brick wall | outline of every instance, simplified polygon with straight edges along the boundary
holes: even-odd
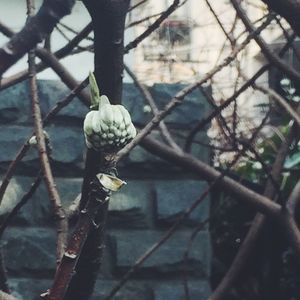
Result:
[[[100,300],[143,252],[160,238],[187,206],[197,199],[205,187],[206,183],[148,153],[138,146],[119,165],[119,176],[129,183],[121,191],[114,194],[110,202],[108,231],[106,248],[102,269],[99,275],[95,294],[92,299]],[[194,241],[186,264],[183,263],[183,256],[194,227],[209,216],[209,199],[206,199],[191,215],[180,228],[138,271],[114,299],[139,300],[175,300],[184,299],[182,275],[184,270],[188,275],[191,299],[204,300],[210,291],[209,281],[211,260],[210,238],[207,227],[199,233]],[[55,233],[49,200],[43,183],[33,197],[14,219],[1,241],[11,286],[17,296],[24,300],[39,300],[39,294],[50,287],[55,265]],[[67,207],[80,191],[83,172],[85,148],[82,130],[82,121],[87,110],[77,98],[67,107],[63,109],[51,124],[46,129],[49,134],[53,148],[52,163],[63,204]],[[0,173],[4,173],[9,162],[15,157],[17,150],[32,131],[32,124],[27,84],[20,84],[0,93]],[[183,144],[187,132],[208,109],[201,93],[197,91],[185,98],[186,104],[181,106],[171,115],[165,121],[174,133],[179,144]],[[17,173],[10,185],[0,208],[1,216],[5,215],[29,188],[39,167],[36,149],[31,149],[18,168]],[[124,88],[124,104],[132,114],[135,124],[142,125],[151,118],[151,114],[143,112],[145,104],[133,85],[127,84]],[[61,83],[56,81],[40,81],[39,86],[42,108],[44,114],[68,92]],[[172,95],[183,86],[177,85],[158,85],[151,86],[151,91],[160,108],[169,101]],[[195,143],[192,148],[193,153],[205,161],[209,161],[209,152],[206,148]],[[208,142],[205,133],[199,133],[197,139],[203,142]],[[160,139],[159,132],[153,132],[153,136]]]

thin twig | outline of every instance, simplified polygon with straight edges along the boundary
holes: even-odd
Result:
[[[263,66],[246,82],[230,97],[219,106],[219,107],[209,114],[198,123],[191,131],[189,135],[186,140],[186,143],[184,148],[187,153],[188,153],[194,138],[197,133],[198,132],[212,120],[221,113],[221,111],[228,107],[235,99],[251,86],[252,86],[259,77],[271,67],[271,64],[267,64]],[[287,51],[297,35],[293,34],[288,41],[284,46],[279,52],[279,56],[281,56]]]
[[[226,292],[228,292],[238,278],[241,273],[244,269],[246,265],[250,260],[250,257],[256,247],[258,238],[260,237],[261,233],[267,219],[262,214],[258,213],[253,220],[252,225],[245,238],[240,248],[229,269],[218,286],[208,300],[221,300],[224,296]],[[278,152],[277,153],[275,161],[273,164],[271,173],[273,179],[277,182],[279,181],[284,162],[289,150],[290,145],[294,139],[295,135],[295,128],[292,128],[287,135],[286,140],[283,141]],[[273,184],[268,180],[265,188],[264,195],[270,198],[274,198],[275,188]]]
[[[79,37],[84,30],[85,32],[85,29],[92,25],[91,21],[82,31],[79,31],[79,32],[66,24],[60,21],[57,25],[58,26],[60,26],[75,34],[74,40],[75,39],[76,39],[78,35]],[[93,38],[88,36],[89,35],[84,35],[83,39],[84,38],[85,39],[93,42],[94,40]]]
[[[231,45],[234,45],[235,43],[233,36],[226,31],[217,14],[208,0],[205,0],[206,3],[218,24],[221,29],[226,37],[229,41]]]
[[[92,30],[92,26],[91,22],[86,26],[72,39],[68,38],[68,36],[57,26],[56,25],[56,29],[68,42],[65,46],[57,51],[56,50],[55,56],[59,58],[60,57],[62,57],[68,54],[69,53],[76,47],[79,49],[83,50],[85,49],[78,44],[82,41],[82,40],[87,38],[89,34]]]
[[[43,177],[41,172],[40,171],[38,175],[36,178],[33,183],[32,183],[30,188],[27,193],[23,195],[21,199],[14,207],[1,223],[0,226],[0,239],[1,239],[5,230],[12,220],[23,206],[30,200],[36,191],[39,186],[41,182]]]
[[[149,20],[153,18],[161,15],[163,13],[161,12],[159,13],[157,13],[143,18],[132,22],[127,25],[126,24],[126,29],[127,29],[134,26],[138,25]]]
[[[43,62],[36,64],[36,72],[40,72],[44,70],[49,67],[51,67],[68,87],[72,89],[77,86],[77,82],[67,70],[63,66],[58,59],[62,58],[69,54],[78,44],[78,43],[88,35],[91,30],[91,23],[89,23],[77,36],[66,45],[59,49],[54,54],[46,49],[38,48],[36,50],[36,54]],[[7,88],[28,78],[29,74],[27,69],[7,78],[3,79],[0,83],[0,91]],[[15,33],[10,29],[6,26],[0,22],[0,31],[2,30],[8,37],[12,37]],[[79,97],[83,102],[90,97],[83,91],[79,95]]]
[[[35,68],[35,53],[33,49],[29,53],[28,59],[30,79],[29,83],[30,85],[30,92],[32,104],[32,109],[34,121],[35,128],[35,132],[43,174],[56,219],[57,231],[57,247],[56,252],[57,262],[59,262],[64,252],[67,237],[68,225],[67,221],[61,202],[54,180],[48,156],[43,128],[40,108],[37,87],[36,75]]]
[[[6,172],[3,177],[2,182],[0,186],[0,205],[7,187],[15,171],[17,166],[19,163],[24,157],[30,148],[29,139],[30,139],[32,135],[31,135],[21,147],[18,152],[14,160],[10,163],[8,168]],[[83,81],[74,89],[63,99],[57,102],[56,104],[49,112],[45,117],[43,121],[43,126],[46,126],[59,112],[59,111],[70,103],[82,89],[86,87],[88,80],[87,78]]]
[[[165,12],[161,14],[161,16],[153,23],[140,35],[128,44],[125,46],[124,51],[125,54],[129,52],[131,49],[136,48],[139,43],[141,42],[147,37],[160,26],[163,21],[167,18],[179,7],[180,1],[181,0],[174,0],[173,2]]]
[[[278,55],[274,53],[263,39],[263,38],[258,34],[254,36],[254,39],[261,49],[263,53],[269,61],[279,68],[282,71],[289,77],[297,81],[300,81],[300,74],[296,69],[289,65],[278,56]],[[244,24],[249,33],[251,33],[255,31],[255,29],[250,20],[244,11],[241,7],[240,3],[236,0],[230,0],[240,18]]]
[[[164,243],[172,236],[175,231],[179,226],[194,210],[207,196],[211,189],[215,186],[216,182],[213,182],[202,194],[197,200],[192,203],[177,220],[171,228],[154,244],[141,256],[137,259],[133,266],[127,272],[122,278],[111,290],[107,296],[105,296],[103,300],[108,300],[112,298],[128,280],[132,275],[150,256]]]
[[[118,152],[117,160],[121,159],[124,156],[132,150],[144,137],[150,133],[152,129],[158,125],[160,121],[164,118],[176,107],[181,104],[186,96],[187,95],[206,82],[226,66],[228,65],[235,59],[239,52],[243,50],[251,40],[253,36],[262,30],[267,26],[268,22],[266,22],[260,26],[255,33],[249,34],[245,40],[237,47],[232,51],[230,55],[225,58],[220,64],[216,66],[211,70],[202,78],[194,83],[186,87],[177,93],[161,111],[155,115],[152,119],[137,135],[134,140],[121,150]]]
[[[164,243],[172,236],[175,231],[179,226],[202,202],[206,198],[209,193],[219,182],[223,180],[230,170],[236,163],[246,150],[248,148],[244,147],[237,153],[237,155],[227,168],[218,175],[209,185],[199,198],[190,205],[176,221],[170,229],[163,235],[161,239],[150,247],[143,255],[138,258],[134,264],[114,287],[104,299],[104,300],[108,300],[112,298],[117,292],[128,280],[133,273]]]
[[[141,0],[141,1],[130,7],[129,6],[128,12],[130,12],[138,7],[148,1],[149,0]]]
[[[159,109],[158,109],[152,96],[146,87],[141,83],[139,81],[135,75],[126,64],[124,64],[124,68],[128,74],[132,79],[134,83],[142,95],[143,97],[148,103],[154,115],[158,114],[159,113]],[[159,124],[158,126],[161,132],[161,134],[163,138],[171,147],[180,152],[182,150],[176,143],[173,139],[164,121],[162,120]]]
[[[290,116],[291,118],[295,120],[299,127],[300,125],[300,116],[288,103],[284,98],[280,96],[277,92],[270,88],[264,87],[260,85],[255,84],[254,87],[258,90],[259,90],[265,94],[269,95],[271,98],[272,99],[276,101]]]
[[[287,41],[288,39],[289,41],[290,36],[289,34],[282,24],[282,23],[279,17],[277,16],[276,15],[275,19],[277,23],[281,29]],[[298,60],[300,60],[300,54],[298,49],[293,43],[291,46],[292,50],[293,48],[293,53],[294,53]]]

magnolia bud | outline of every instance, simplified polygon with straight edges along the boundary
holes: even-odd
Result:
[[[87,148],[92,148],[97,151],[114,152],[122,148],[136,136],[136,129],[132,123],[130,115],[124,106],[120,105],[111,105],[107,97],[102,95],[99,100],[99,106],[97,111],[90,111],[86,116],[84,122],[84,130]]]

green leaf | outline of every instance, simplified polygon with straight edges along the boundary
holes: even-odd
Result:
[[[107,96],[106,95],[102,95],[99,100],[99,110],[103,105],[110,104],[110,102]]]
[[[300,152],[298,152],[293,155],[287,158],[287,160],[285,162],[284,167],[287,168],[291,168],[299,164],[300,162]]]
[[[91,97],[91,108],[98,107],[99,102],[100,98],[100,94],[99,89],[94,75],[91,71],[89,74],[89,81]]]

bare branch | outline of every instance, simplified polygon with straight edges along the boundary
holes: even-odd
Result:
[[[57,262],[59,262],[64,252],[67,237],[68,225],[58,192],[54,180],[48,156],[43,128],[37,88],[35,68],[35,57],[34,50],[30,50],[29,57],[28,64],[29,62],[30,84],[30,93],[32,101],[32,108],[35,126],[35,133],[37,140],[38,148],[43,172],[45,181],[48,191],[55,215],[57,224]]]
[[[96,226],[97,228],[97,212],[109,201],[108,192],[101,187],[98,182],[95,181],[92,186],[87,207],[83,210],[81,210],[80,217],[73,233],[71,237],[66,250],[59,265],[55,276],[54,281],[49,293],[44,294],[44,297],[49,300],[59,300],[64,298],[74,273],[76,264],[80,256],[81,251],[91,229]],[[98,224],[102,231],[103,224]]]
[[[142,0],[140,1],[134,5],[130,7],[129,6],[128,12],[130,12],[137,8],[138,7],[148,1],[149,0]]]
[[[180,225],[194,210],[196,208],[201,204],[212,190],[212,189],[216,187],[221,180],[225,177],[230,170],[236,163],[243,154],[247,148],[243,147],[237,154],[235,158],[225,170],[217,177],[212,181],[204,192],[200,195],[199,199],[195,200],[188,208],[186,208],[182,215],[181,214],[171,228],[161,237],[159,241],[152,245],[143,255],[139,257],[131,268],[127,272],[122,278],[112,289],[109,293],[104,299],[105,300],[113,299],[112,298],[128,280],[133,273],[156,251],[173,235],[175,231]],[[204,226],[208,220],[204,221],[199,224],[200,228]],[[187,255],[188,251],[184,254]]]
[[[10,164],[6,172],[3,177],[2,182],[0,186],[0,205],[7,187],[12,177],[19,162],[23,159],[30,147],[29,140],[30,139],[32,135],[31,135],[20,148],[15,158]],[[70,92],[70,94],[63,99],[57,102],[55,106],[51,109],[44,119],[43,122],[43,126],[47,125],[59,112],[60,110],[69,104],[84,87],[86,87],[87,83],[87,79],[86,79],[74,89]]]
[[[289,65],[284,61],[277,56],[269,47],[259,34],[258,34],[254,36],[254,39],[261,49],[263,53],[269,61],[279,68],[281,70],[289,77],[294,80],[299,81],[300,81],[300,73],[294,68]],[[249,32],[250,33],[254,31],[255,30],[251,22],[244,11],[241,7],[237,0],[231,0],[231,2],[236,10],[240,18],[243,22],[246,28]]]
[[[273,89],[264,87],[259,85],[254,84],[256,85],[253,86],[257,89],[270,96],[271,99],[276,101],[291,117],[291,118],[295,120],[298,125],[299,127],[300,125],[300,115],[289,105],[287,101],[283,98],[276,92]]]
[[[42,180],[42,174],[40,171],[38,175],[36,178],[33,183],[32,183],[30,188],[26,194],[24,194],[22,198],[0,224],[0,240],[2,237],[4,232],[11,221],[25,204],[30,200],[36,191],[40,184]]]
[[[144,98],[151,108],[152,111],[154,115],[158,115],[159,111],[152,96],[148,90],[145,86],[141,84],[137,78],[127,65],[124,65],[124,68],[129,75],[132,79],[134,83],[141,93]],[[181,149],[176,143],[173,139],[164,121],[162,120],[158,125],[161,132],[161,134],[164,140],[172,147],[179,152],[182,151]]]
[[[262,233],[262,229],[263,229],[266,222],[266,217],[258,213],[253,220],[252,225],[245,238],[240,248],[229,269],[218,286],[213,293],[209,298],[209,300],[221,300],[230,289],[237,280],[249,261],[252,254],[257,245],[257,242]],[[289,148],[294,139],[295,135],[295,128],[291,128],[286,138],[282,143],[278,152],[275,160],[273,164],[271,174],[273,179],[277,182],[279,182],[284,162],[289,150]],[[264,195],[272,199],[274,198],[275,194],[275,188],[273,184],[268,180],[265,188]]]
[[[184,98],[190,93],[213,77],[217,73],[232,62],[236,57],[240,51],[241,51],[245,48],[252,38],[253,34],[255,35],[259,32],[268,24],[270,20],[260,26],[255,33],[250,34],[241,44],[232,51],[230,55],[225,58],[220,64],[216,66],[207,73],[204,77],[192,84],[186,87],[177,93],[161,111],[155,115],[151,121],[141,130],[131,143],[130,143],[120,151],[119,151],[117,159],[118,160],[125,156],[128,153],[147,135],[151,132],[153,128],[157,126],[161,120],[167,116],[170,112],[183,102]],[[216,115],[219,113],[217,111]]]
[[[159,18],[144,31],[144,32],[131,42],[124,48],[124,52],[125,54],[129,52],[131,49],[136,48],[139,43],[141,42],[159,27],[164,20],[168,17],[179,7],[180,1],[181,0],[174,0],[172,4],[165,12],[161,14]]]
[[[20,32],[12,37],[10,41],[3,46],[0,50],[0,76],[12,65],[18,60],[27,52],[34,47],[46,37],[50,33],[51,33],[58,20],[70,13],[73,6],[75,2],[74,0],[45,0],[42,5],[38,12],[23,28]]]

